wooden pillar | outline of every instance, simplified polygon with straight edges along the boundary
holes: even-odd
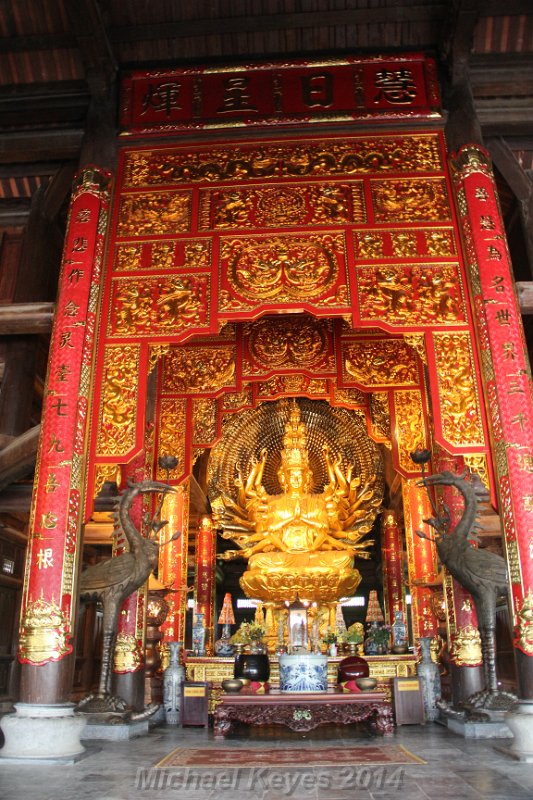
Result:
[[[459,151],[452,163],[453,176],[460,222],[464,239],[467,268],[474,311],[474,322],[481,355],[482,376],[493,445],[499,508],[504,530],[504,541],[509,570],[511,607],[515,628],[514,642],[520,697],[526,700],[533,700],[533,562],[530,533],[533,529],[533,398],[531,392],[531,371],[526,353],[525,340],[504,229],[488,154],[480,147],[468,146]]]
[[[36,471],[19,638],[19,659],[21,663],[21,701],[30,704],[64,704],[70,699],[73,668],[73,640],[78,600],[76,582],[79,557],[79,537],[82,520],[81,510],[85,477],[86,427],[90,388],[90,376],[104,239],[103,233],[107,220],[109,174],[93,169],[82,171],[74,183],[62,264],[56,315],[52,337],[42,420],[38,463]]]

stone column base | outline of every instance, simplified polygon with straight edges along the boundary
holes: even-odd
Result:
[[[522,762],[533,763],[533,700],[519,700],[515,706],[505,715],[505,720],[514,737],[514,742],[508,747],[497,748],[502,752]]]
[[[4,747],[0,751],[0,758],[7,759],[45,761],[71,759],[86,751],[80,741],[80,735],[86,723],[84,716],[74,712],[74,704],[70,703],[62,705],[45,705],[18,703],[14,705],[17,712],[4,716],[0,721],[0,725],[5,737]]]

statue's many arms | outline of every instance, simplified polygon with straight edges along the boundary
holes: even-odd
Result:
[[[237,491],[236,502],[225,495],[214,509],[217,520],[224,529],[222,536],[235,542],[242,549],[226,551],[222,557],[228,559],[241,555],[247,558],[261,552],[307,553],[338,550],[347,553],[351,556],[369,557],[366,550],[373,542],[360,540],[370,531],[380,500],[374,488],[376,479],[374,475],[362,485],[360,477],[352,477],[352,467],[343,472],[340,457],[334,459],[325,445],[324,453],[329,479],[322,493],[310,493],[314,476],[309,465],[306,425],[301,421],[299,407],[295,402],[291,408],[283,439],[278,477],[283,494],[269,495],[263,485],[263,474],[268,454],[266,449],[262,450],[259,458],[245,478],[239,471],[235,482]]]

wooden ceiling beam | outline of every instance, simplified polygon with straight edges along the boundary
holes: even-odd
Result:
[[[130,26],[110,27],[109,34],[111,41],[119,43],[142,41],[177,39],[198,36],[206,37],[212,35],[245,33],[261,31],[288,30],[311,28],[367,25],[405,22],[409,23],[438,21],[445,15],[447,3],[434,4],[436,5],[392,6],[385,8],[355,8],[351,10],[268,14],[226,17],[215,17],[196,19],[184,19],[177,22],[167,22]]]
[[[29,513],[31,505],[33,486],[29,483],[14,484],[4,491],[0,491],[0,514],[24,514]]]
[[[0,491],[18,480],[28,476],[33,470],[35,465],[40,429],[40,425],[37,425],[19,436],[7,445],[0,453]]]
[[[54,303],[12,303],[14,304],[0,305],[0,335],[42,334],[50,332],[52,325],[54,310]]]
[[[0,164],[29,163],[40,161],[77,159],[83,136],[83,129],[78,129],[48,130],[26,130],[9,133],[1,133],[0,138]]]
[[[81,54],[87,73],[88,83],[92,94],[99,94],[104,90],[102,84],[107,85],[115,78],[118,68],[117,63],[99,5],[95,0],[76,0],[76,3],[67,3],[66,8],[70,24]]]

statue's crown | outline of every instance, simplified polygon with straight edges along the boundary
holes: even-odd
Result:
[[[301,420],[300,411],[298,406],[295,401],[291,407],[288,423],[285,425],[285,432],[283,438],[283,448],[281,451],[281,457],[282,467],[284,470],[294,468],[308,468],[307,429],[305,425]]]

